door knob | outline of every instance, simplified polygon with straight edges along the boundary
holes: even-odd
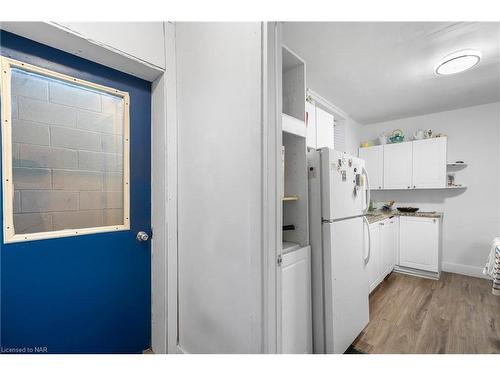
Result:
[[[143,231],[139,231],[136,236],[136,239],[140,242],[144,242],[148,240],[149,239],[149,235],[145,232]]]

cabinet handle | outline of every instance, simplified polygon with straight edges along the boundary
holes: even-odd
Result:
[[[414,188],[416,188],[415,184],[413,187]]]
[[[412,187],[410,186],[406,187],[409,189]]]

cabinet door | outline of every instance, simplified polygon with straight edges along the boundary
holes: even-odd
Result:
[[[306,137],[307,147],[317,149],[316,118],[316,108],[314,104],[306,102],[305,106],[306,114]]]
[[[446,187],[446,173],[447,151],[447,138],[444,137],[415,141],[413,142],[413,188],[442,188]]]
[[[283,259],[281,268],[281,353],[297,354],[308,353],[312,353],[312,333],[311,290],[310,257],[310,247],[308,246],[283,255]]]
[[[412,217],[406,217],[402,216],[400,219],[400,241],[399,264],[406,267],[435,272],[439,271],[438,263],[439,255],[439,219],[432,218]]]
[[[333,149],[334,147],[334,116],[320,108],[316,107],[316,119],[317,149],[321,148],[326,147]]]
[[[374,223],[376,224],[371,224],[369,229],[371,241],[370,254],[366,268],[367,269],[369,284],[369,292],[371,293],[380,282],[381,265],[380,242],[380,234],[379,223]]]
[[[398,236],[397,235],[397,229],[396,218],[395,217],[385,220],[381,225],[381,232],[380,236],[381,238],[380,244],[382,257],[381,266],[381,278],[383,279],[386,275],[390,273],[394,267],[396,254]]]
[[[392,144],[383,146],[384,152],[384,171],[383,173],[384,189],[410,189],[412,186],[412,142],[402,142],[404,143]]]
[[[365,161],[365,166],[368,173],[371,190],[383,189],[383,146],[379,145],[379,146],[368,147],[359,149],[359,157]]]

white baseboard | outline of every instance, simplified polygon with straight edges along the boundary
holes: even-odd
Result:
[[[442,271],[465,275],[468,276],[477,277],[486,279],[490,279],[489,277],[483,274],[483,267],[464,265],[462,264],[448,263],[442,262]]]

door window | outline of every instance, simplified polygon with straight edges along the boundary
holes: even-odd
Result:
[[[2,137],[4,242],[13,242],[129,229],[129,94],[124,92],[2,57]]]

